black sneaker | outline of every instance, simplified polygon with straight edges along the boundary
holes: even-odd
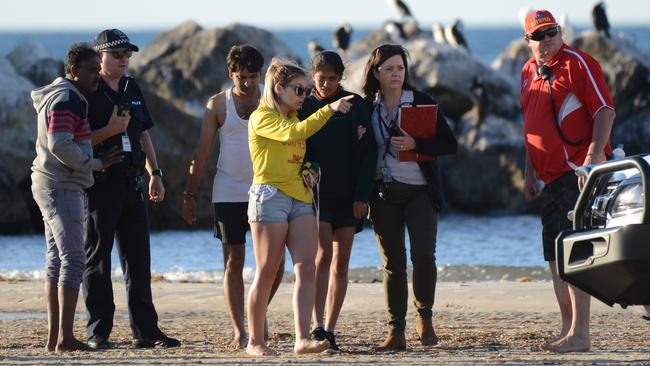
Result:
[[[142,338],[144,339],[135,339],[131,342],[135,348],[152,348],[157,347],[166,348],[179,347],[181,344],[181,342],[175,338],[169,337],[161,333],[160,336],[156,338],[152,339]]]
[[[321,326],[318,326],[311,331],[311,335],[310,333],[312,339],[317,341],[321,341],[326,339],[326,333],[325,329]]]
[[[327,331],[326,334],[325,338],[329,341],[330,345],[329,347],[329,351],[338,353],[339,351],[340,353],[340,349],[335,340],[336,335],[332,332]]]
[[[97,350],[110,348],[111,346],[107,338],[95,335],[88,339],[87,343],[90,348]]]

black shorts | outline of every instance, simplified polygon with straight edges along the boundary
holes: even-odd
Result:
[[[246,241],[246,233],[249,229],[247,213],[248,202],[218,202],[214,204],[214,236],[222,241],[223,244],[244,244]]]
[[[542,234],[544,259],[547,261],[555,261],[555,241],[558,235],[563,231],[572,229],[572,223],[567,217],[568,212],[573,210],[578,198],[580,192],[577,185],[577,177],[573,172],[569,172],[545,186],[540,197],[542,201],[541,217],[543,228]]]
[[[352,209],[352,204],[342,208],[324,207],[319,207],[320,211],[320,216],[319,221],[326,222],[332,226],[333,231],[339,228],[346,227],[355,227],[355,233],[359,233],[363,228],[363,220],[355,218]]]

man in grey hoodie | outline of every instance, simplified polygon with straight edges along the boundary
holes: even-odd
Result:
[[[92,93],[98,86],[100,63],[98,54],[90,46],[83,44],[74,44],[67,53],[65,63],[65,78],[58,78],[48,85],[32,91],[31,95],[38,115],[38,134],[36,142],[36,156],[32,166],[32,191],[43,217],[47,248],[45,289],[48,317],[48,335],[46,350],[61,352],[87,349],[87,345],[74,338],[73,323],[79,289],[86,261],[84,246],[85,222],[87,215],[84,190],[93,184],[93,171],[103,169],[122,160],[121,151],[112,150],[100,159],[93,158],[90,127],[87,119],[88,105],[83,93]]]

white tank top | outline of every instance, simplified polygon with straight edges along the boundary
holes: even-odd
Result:
[[[249,150],[248,139],[248,121],[239,117],[236,110],[231,88],[226,91],[226,117],[224,123],[218,130],[220,143],[219,154],[219,158],[217,164],[217,171],[213,182],[212,197],[212,202],[248,202],[248,191],[251,185],[253,176],[251,159]],[[262,91],[262,85],[260,85],[260,94]]]

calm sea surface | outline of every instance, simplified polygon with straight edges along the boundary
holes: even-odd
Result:
[[[518,273],[529,275],[544,266],[541,249],[541,225],[539,219],[533,216],[475,216],[454,214],[442,216],[439,226],[437,249],[437,262],[444,272],[446,267],[456,277],[471,279],[475,277],[496,276],[500,279],[505,275],[511,277]],[[221,243],[207,230],[192,231],[165,231],[151,233],[152,271],[173,280],[212,281],[222,278],[223,260]],[[45,243],[42,235],[0,236],[0,276],[7,278],[34,279],[43,277]],[[361,278],[372,277],[377,274],[380,261],[372,230],[367,228],[355,237],[351,259],[350,267],[357,270],[352,277]],[[255,264],[250,234],[247,239],[246,278],[251,279]],[[116,278],[121,274],[115,248],[113,254],[113,265]],[[291,272],[291,261],[286,262],[286,271]],[[511,267],[529,268],[528,272],[517,269]]]

